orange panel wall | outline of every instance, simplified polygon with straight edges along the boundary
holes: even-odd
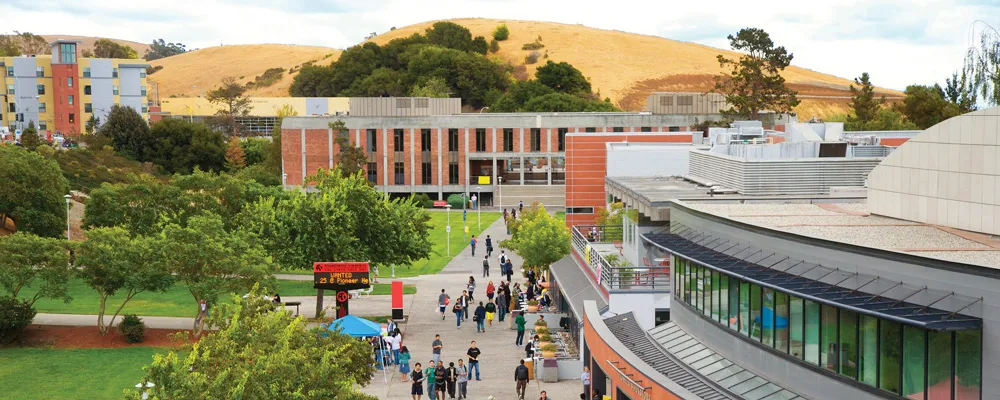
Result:
[[[669,391],[647,376],[639,372],[615,352],[594,329],[588,318],[584,318],[584,336],[591,355],[591,360],[585,360],[585,365],[590,366],[591,371],[599,367],[611,381],[611,386],[606,388],[608,393],[615,393],[617,387],[634,399],[641,397],[632,391],[631,386],[625,381],[620,376],[607,362],[614,364],[616,368],[627,374],[631,374],[630,378],[649,388],[650,399],[663,400],[681,399],[680,397]]]
[[[80,83],[78,77],[78,64],[58,64],[52,63],[53,98],[54,126],[49,128],[57,132],[61,132],[67,134],[74,133],[78,134],[83,131],[81,129],[82,109],[82,99],[79,93]],[[74,96],[74,104],[68,104],[68,96]],[[68,86],[67,78],[72,78],[73,82],[73,87]],[[70,122],[70,114],[73,114],[73,122]]]

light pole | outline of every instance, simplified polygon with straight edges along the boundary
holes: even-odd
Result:
[[[70,194],[65,194],[64,197],[66,202],[67,218],[67,239],[69,242],[71,234],[70,227],[70,204],[71,198]]]
[[[502,176],[497,175],[496,180],[497,184],[498,200],[498,204],[501,211],[503,211],[502,202],[502,192],[500,187],[502,182]]]
[[[477,211],[478,229],[481,230],[481,205],[482,200],[481,195],[481,187],[478,186],[476,187],[477,191],[477,202],[481,204],[476,205]]]
[[[283,173],[282,176],[282,178],[283,190],[287,190],[286,184],[287,178],[287,174]]]
[[[462,193],[461,198],[462,196],[463,202],[463,227],[464,225],[463,234],[463,240],[467,238],[466,234],[467,228],[467,214],[468,196],[466,193]]]
[[[451,230],[450,223],[450,211],[452,207],[449,203],[445,206],[447,210],[446,212],[447,216],[446,234],[447,232],[447,253],[449,257],[451,256],[450,251],[450,234]]]

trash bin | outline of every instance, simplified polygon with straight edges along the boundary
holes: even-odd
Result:
[[[527,368],[529,372],[529,380],[534,380],[535,378],[534,359],[530,358],[526,358],[525,360],[524,358],[524,364]]]
[[[558,363],[557,359],[543,359],[542,362],[541,374],[540,381],[548,383],[553,383],[558,382]]]

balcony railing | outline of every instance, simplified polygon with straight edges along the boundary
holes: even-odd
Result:
[[[572,231],[573,250],[580,256],[604,289],[608,291],[633,290],[642,291],[660,291],[669,292],[671,287],[669,267],[659,266],[629,266],[624,256],[619,256],[621,250],[622,226],[573,226]]]

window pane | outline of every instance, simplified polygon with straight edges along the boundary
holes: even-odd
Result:
[[[790,347],[789,353],[796,358],[803,359],[804,355],[804,338],[803,336],[804,322],[803,299],[794,296],[790,296],[789,325]]]
[[[717,321],[719,318],[719,312],[720,302],[719,298],[720,288],[720,274],[715,271],[711,271],[711,288],[712,298],[710,303],[711,305],[711,318]]]
[[[729,281],[728,326],[732,329],[738,329],[740,302],[740,287],[739,280],[735,278],[730,278]]]
[[[775,298],[775,294],[773,290],[768,288],[763,288],[763,305],[760,323],[762,330],[762,343],[770,347],[774,347],[774,338],[775,316],[774,308]]]
[[[837,355],[837,329],[838,321],[837,308],[826,305],[821,305],[821,317],[820,366],[828,369],[832,371],[837,371],[838,364]]]
[[[718,321],[724,325],[728,324],[729,313],[728,309],[729,299],[729,276],[720,273],[719,282],[719,289],[720,295],[719,297],[720,301],[718,309]]]
[[[700,311],[702,306],[702,289],[701,276],[703,271],[703,267],[699,266],[693,266],[693,273],[691,277],[692,293],[692,303],[695,309]]]
[[[787,293],[775,292],[775,318],[774,322],[775,338],[775,348],[782,352],[788,352],[789,340],[789,297]]]
[[[877,372],[877,353],[878,333],[877,326],[878,318],[864,315],[861,317],[860,332],[860,336],[858,341],[860,358],[859,364],[858,379],[864,383],[872,386],[876,386]]]
[[[739,315],[738,328],[739,332],[745,335],[749,335],[750,321],[749,313],[750,311],[750,284],[746,282],[740,281],[739,300]]]
[[[749,300],[750,308],[749,312],[750,312],[749,318],[747,321],[751,324],[750,329],[750,336],[759,341],[761,337],[761,287],[752,283],[750,286],[750,295]]]
[[[703,303],[703,314],[710,315],[711,311],[712,303],[712,290],[711,279],[712,271],[707,268],[703,268],[702,277]]]
[[[901,327],[899,323],[885,320],[880,320],[879,337],[879,351],[880,355],[879,368],[879,388],[898,394],[900,391],[900,373],[901,351]]]
[[[955,365],[956,377],[955,400],[976,400],[980,399],[981,383],[981,366],[982,352],[981,348],[982,336],[982,330],[977,330],[973,331],[964,331],[956,332],[956,344]]]
[[[858,348],[857,343],[858,313],[847,310],[840,310],[840,341],[838,358],[840,362],[840,370],[841,374],[852,378],[857,379],[857,354]]]
[[[927,380],[927,400],[950,400],[952,391],[951,369],[952,355],[952,332],[928,332],[928,349]]]
[[[923,399],[924,390],[925,346],[925,331],[909,326],[904,326],[903,331],[903,380],[902,395],[912,399]]]

